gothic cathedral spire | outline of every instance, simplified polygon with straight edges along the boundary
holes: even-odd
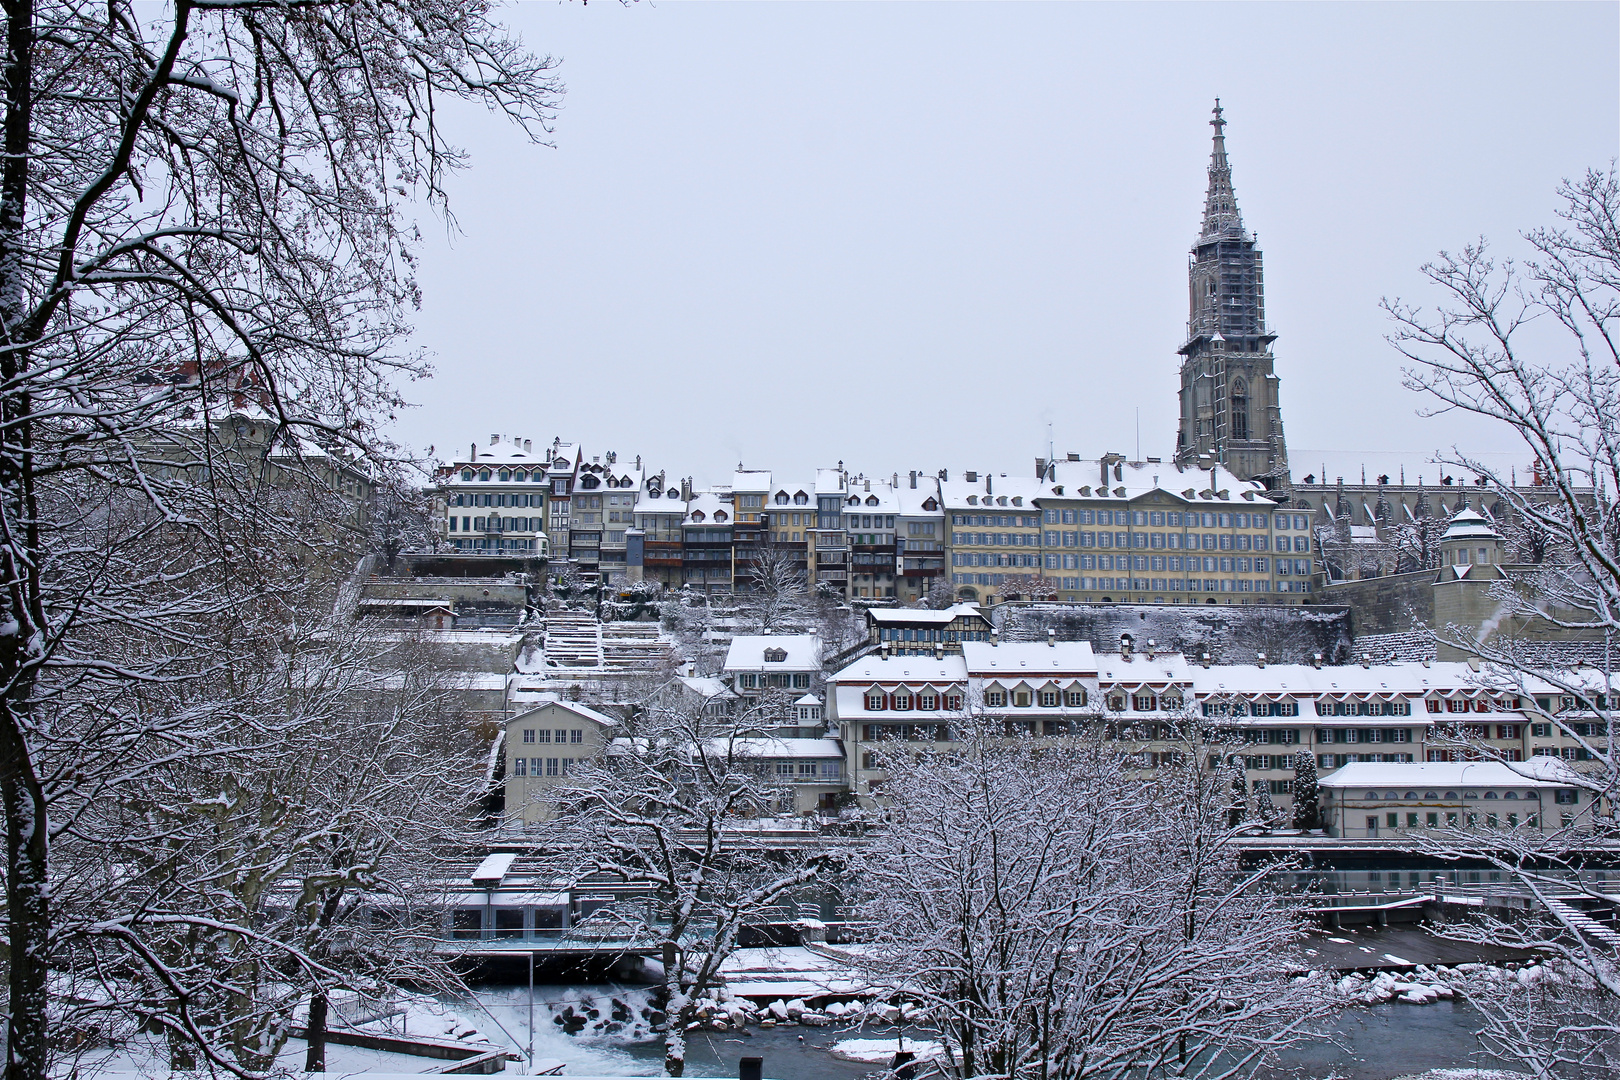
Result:
[[[1180,422],[1176,449],[1177,464],[1205,467],[1219,463],[1241,479],[1257,479],[1276,491],[1289,486],[1288,469],[1271,344],[1276,338],[1265,323],[1262,257],[1239,212],[1225,145],[1223,110],[1217,98],[1211,122],[1214,131],[1203,224],[1189,261],[1190,302],[1187,339],[1181,348]]]

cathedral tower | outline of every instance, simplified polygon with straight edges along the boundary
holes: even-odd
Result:
[[[1213,111],[1213,146],[1202,230],[1193,248],[1189,264],[1190,308],[1187,339],[1181,349],[1180,421],[1176,449],[1176,463],[1198,467],[1218,463],[1240,478],[1260,480],[1273,490],[1289,486],[1288,467],[1271,344],[1276,338],[1265,323],[1262,258],[1253,237],[1245,230],[1236,202],[1224,141],[1224,122],[1218,98]]]

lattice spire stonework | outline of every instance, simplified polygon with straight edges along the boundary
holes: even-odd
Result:
[[[1247,239],[1232,183],[1231,170],[1225,148],[1223,110],[1217,97],[1210,123],[1214,131],[1211,159],[1208,169],[1208,185],[1201,237],[1208,239],[1229,237]]]

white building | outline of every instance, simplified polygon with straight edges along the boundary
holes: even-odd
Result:
[[[545,526],[545,509],[549,487],[547,473],[548,455],[543,445],[537,452],[530,439],[492,434],[486,448],[472,443],[469,455],[451,463],[442,480],[446,516],[442,533],[451,547],[465,553],[547,558],[551,552]]]
[[[1593,805],[1589,795],[1575,786],[1568,768],[1555,759],[1537,758],[1517,765],[1498,762],[1450,762],[1401,764],[1360,762],[1346,765],[1319,782],[1324,820],[1329,835],[1345,838],[1372,838],[1421,834],[1446,828],[1480,828],[1547,832],[1590,823]]]

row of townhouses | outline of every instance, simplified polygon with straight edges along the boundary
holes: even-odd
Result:
[[[839,468],[818,470],[813,478],[784,478],[766,470],[737,470],[728,485],[704,490],[611,453],[587,460],[581,450],[558,439],[536,451],[531,440],[496,435],[442,472],[441,540],[456,552],[540,558],[618,583],[645,581],[710,593],[748,593],[763,560],[786,565],[846,596],[914,601],[942,587],[962,600],[1053,599],[1083,602],[1304,604],[1313,592],[1312,510],[1279,507],[1259,481],[1242,481],[1219,466],[1200,468],[1112,454],[1093,460],[1037,461],[1033,476],[944,470],[871,478]]]
[[[720,678],[678,678],[672,688],[722,712],[773,695],[782,706],[771,723],[750,734],[743,751],[791,792],[775,810],[807,814],[880,801],[891,755],[921,748],[948,749],[970,719],[1012,736],[1036,739],[1103,739],[1126,751],[1144,771],[1168,764],[1190,751],[1189,726],[1225,742],[1205,765],[1239,765],[1253,800],[1263,793],[1284,817],[1291,811],[1296,764],[1305,753],[1320,772],[1325,825],[1337,837],[1373,837],[1464,822],[1514,828],[1558,829],[1613,809],[1595,806],[1570,778],[1609,744],[1600,715],[1620,681],[1589,668],[1567,676],[1588,691],[1575,697],[1549,683],[1521,682],[1474,660],[1344,665],[1197,662],[1124,636],[1117,651],[1098,651],[1088,642],[1003,642],[976,604],[942,610],[869,610],[870,653],[826,675],[823,652],[812,634],[735,638]],[[507,812],[514,823],[544,824],[544,790],[581,758],[601,751],[616,737],[617,719],[582,705],[547,698],[514,716],[505,735]]]

